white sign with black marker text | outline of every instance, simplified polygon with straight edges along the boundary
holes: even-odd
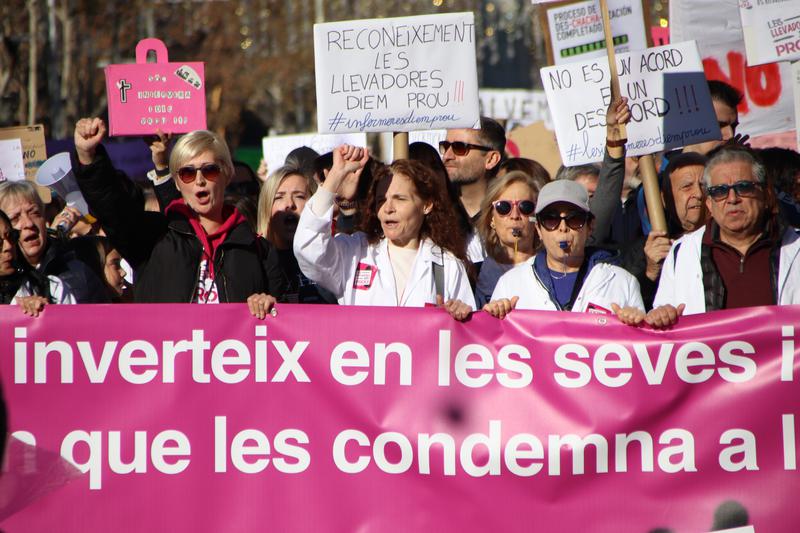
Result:
[[[314,25],[314,36],[318,132],[323,133],[402,131],[473,127],[479,120],[474,17],[471,12],[439,15],[348,21]]]
[[[628,98],[632,117],[627,129],[628,141],[626,145],[627,155],[636,156],[682,147],[686,145],[720,138],[720,131],[695,43],[690,41],[618,55],[616,57],[622,95]],[[610,102],[611,94],[607,58],[599,58],[582,62],[543,68],[541,74],[553,119],[562,160],[566,166],[602,161],[605,141],[605,112]]]

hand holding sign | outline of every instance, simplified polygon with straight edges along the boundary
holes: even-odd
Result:
[[[76,124],[74,132],[74,141],[79,160],[84,165],[91,164],[94,160],[97,147],[105,136],[107,130],[105,123],[101,118],[84,118],[79,120]]]

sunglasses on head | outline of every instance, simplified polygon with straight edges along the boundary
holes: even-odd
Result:
[[[514,207],[516,206],[522,216],[531,216],[535,210],[535,202],[528,200],[516,200],[512,201],[508,200],[498,200],[492,204],[496,213],[501,216],[505,216],[509,215]]]
[[[215,163],[207,163],[209,164],[204,164],[199,167],[192,166],[190,165],[179,168],[177,173],[180,180],[184,183],[188,184],[194,181],[196,178],[198,170],[203,175],[204,179],[212,182],[217,180],[221,173],[221,167]]]
[[[493,148],[485,146],[462,142],[458,141],[454,142],[446,141],[440,141],[439,146],[440,153],[443,155],[450,149],[452,149],[453,153],[458,156],[463,156],[468,154],[471,149],[474,149],[484,151],[491,151]]]
[[[563,219],[569,229],[575,230],[579,230],[587,224],[591,216],[588,212],[574,211],[564,216],[556,212],[550,212],[540,213],[537,217],[538,223],[548,231],[555,231],[560,225]]]
[[[754,197],[761,188],[762,184],[752,181],[742,180],[730,185],[726,184],[708,187],[706,189],[709,197],[716,201],[720,201],[727,198],[730,190],[734,190],[736,197],[745,197],[747,198]]]

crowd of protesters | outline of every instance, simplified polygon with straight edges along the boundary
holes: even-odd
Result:
[[[153,164],[151,189],[141,187],[116,168],[102,145],[107,126],[98,118],[81,119],[75,126],[72,168],[90,213],[43,202],[29,182],[0,183],[0,298],[35,317],[49,304],[129,302],[244,303],[259,320],[277,312],[281,302],[351,305],[440,307],[461,322],[480,310],[502,319],[517,308],[614,314],[624,323],[669,327],[682,315],[739,307],[800,304],[800,153],[778,148],[750,149],[747,136],[737,132],[739,93],[721,81],[709,84],[722,139],[659,155],[661,195],[668,231],[651,231],[635,159],[625,156],[624,125],[631,117],[624,97],[612,103],[606,113],[607,142],[603,164],[561,168],[553,178],[536,160],[505,157],[506,133],[497,121],[482,116],[479,129],[450,129],[437,150],[424,143],[413,143],[408,157],[386,165],[371,157],[368,149],[345,145],[321,155],[306,147],[293,151],[279,169],[259,168],[257,180],[249,169],[235,166],[225,141],[210,131],[194,131],[176,140],[163,133],[149,140]]]

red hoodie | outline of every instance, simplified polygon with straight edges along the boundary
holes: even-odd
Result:
[[[224,221],[217,231],[209,235],[205,231],[200,222],[197,214],[187,205],[183,199],[176,199],[169,204],[165,210],[165,214],[175,212],[186,217],[194,230],[203,247],[204,257],[208,262],[209,276],[213,279],[215,278],[214,265],[214,259],[216,251],[219,246],[227,237],[232,230],[241,223],[246,222],[246,218],[233,206],[227,205],[223,206],[223,217]]]

